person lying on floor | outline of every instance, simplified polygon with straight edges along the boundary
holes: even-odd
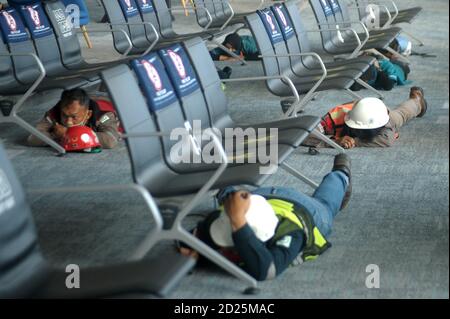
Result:
[[[402,86],[412,83],[408,80],[408,76],[410,72],[410,68],[409,65],[401,61],[390,59],[381,58],[376,60],[374,64],[370,66],[368,70],[361,76],[361,80],[367,83],[377,90],[383,90],[388,91],[392,90],[396,86]],[[364,88],[359,83],[355,83],[350,89],[353,91],[358,91]]]
[[[389,147],[394,145],[395,141],[399,139],[400,135],[400,129],[410,121],[418,117],[423,117],[427,110],[428,104],[425,98],[423,89],[419,87],[414,87],[410,89],[409,99],[396,108],[391,110],[380,100],[376,98],[364,98],[359,101],[346,104],[331,109],[323,118],[318,128],[326,135],[329,136],[344,148],[349,149],[356,147]],[[311,137],[304,141],[304,146],[317,147],[326,147],[327,145]]]
[[[368,54],[377,58],[377,59],[363,75],[361,79],[376,89],[390,91],[396,86],[402,86],[412,83],[407,79],[411,71],[410,66],[406,63],[399,60],[399,58],[387,50],[381,48],[377,50],[383,55],[373,54]],[[391,48],[400,54],[406,57],[412,54],[412,43],[406,38],[402,36],[398,36],[390,45]],[[363,88],[359,83],[355,83],[350,90],[357,91]]]
[[[260,60],[259,56],[260,54],[253,36],[241,35],[237,33],[232,33],[227,36],[222,44],[237,55],[246,60]],[[210,51],[210,54],[213,60],[218,61],[232,61],[236,59],[230,55],[225,51],[219,47]]]
[[[350,199],[352,189],[351,182],[351,163],[347,155],[341,154],[335,157],[333,169],[323,180],[312,197],[304,194],[294,189],[273,187],[258,189],[252,192],[244,191],[238,191],[232,187],[222,190],[217,197],[219,203],[223,205],[221,209],[207,216],[205,220],[201,221],[193,231],[198,238],[230,260],[241,266],[246,272],[259,281],[272,279],[281,274],[291,265],[297,265],[305,261],[313,260],[326,251],[331,245],[326,238],[330,235],[333,222],[339,211],[346,207]],[[187,247],[181,246],[180,253],[199,259],[199,254]]]
[[[59,143],[62,143],[69,128],[82,126],[86,126],[93,130],[97,136],[102,148],[107,149],[111,149],[117,146],[121,136],[121,128],[112,103],[103,97],[99,97],[89,96],[83,89],[73,89],[64,91],[59,102],[51,110],[47,112],[42,120],[38,123],[36,127],[40,132]],[[48,145],[35,136],[31,134],[28,138],[28,145],[34,147]]]

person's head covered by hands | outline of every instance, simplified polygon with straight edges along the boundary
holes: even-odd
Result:
[[[278,223],[278,219],[273,209],[264,197],[257,195],[253,195],[245,191],[238,191],[228,195],[224,202],[224,206],[225,212],[221,213],[217,219],[211,224],[210,231],[210,235],[215,244],[221,247],[230,247],[234,246],[232,237],[232,233],[237,231],[247,224],[253,231],[258,239],[265,242],[274,236],[276,228]]]

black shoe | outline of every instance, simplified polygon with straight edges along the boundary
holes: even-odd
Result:
[[[225,67],[225,68],[221,70],[219,68],[218,71],[219,77],[221,80],[224,79],[228,79],[230,78],[232,73],[232,69],[229,67]]]
[[[421,112],[416,116],[420,118],[424,116],[427,111],[428,105],[427,101],[424,96],[424,92],[422,88],[420,87],[412,87],[410,91],[410,98],[419,100],[419,102],[421,106]]]
[[[349,179],[349,183],[347,187],[347,189],[342,202],[340,210],[342,210],[346,208],[350,200],[352,193],[352,186],[351,165],[351,161],[349,157],[345,154],[340,154],[335,157],[334,161],[334,165],[332,171],[340,171],[347,175]]]
[[[228,66],[224,67],[222,71],[226,74],[227,74],[228,78],[230,78],[232,73],[232,68]]]

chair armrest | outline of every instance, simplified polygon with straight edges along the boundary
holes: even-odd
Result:
[[[371,3],[380,4],[384,3],[391,4],[393,8],[395,13],[391,20],[389,24],[387,23],[383,28],[389,27],[393,20],[394,21],[396,19],[399,14],[399,10],[397,5],[396,5],[395,1],[391,0],[370,0]],[[389,10],[390,9],[386,10],[389,11]]]
[[[300,97],[296,88],[292,81],[289,77],[282,75],[276,75],[272,76],[266,76],[250,77],[240,78],[224,79],[220,81],[223,82],[241,82],[246,81],[244,82],[251,81],[263,81],[276,79],[280,79],[285,81],[289,86],[296,100],[296,104],[300,102]]]
[[[195,10],[201,9],[205,11],[207,15],[208,21],[207,25],[203,28],[203,31],[207,31],[211,25],[213,21],[213,19],[211,13],[206,7],[202,6],[195,6],[195,9],[182,7],[175,7],[169,8],[169,11],[172,12],[181,12],[179,11],[186,12],[195,12]]]
[[[24,95],[21,96],[19,100],[15,103],[13,108],[10,114],[11,116],[15,116],[19,109],[32,94],[37,87],[39,86],[46,76],[46,71],[44,66],[42,62],[38,56],[34,53],[0,53],[0,57],[2,56],[6,57],[25,56],[32,57],[35,62],[40,73],[38,77]]]
[[[311,52],[306,52],[302,53],[293,53],[278,55],[260,55],[261,58],[268,57],[287,57],[306,56],[310,56],[316,59],[319,63],[322,70],[322,76],[324,79],[327,75],[327,70],[325,65],[322,59],[317,53]]]
[[[149,22],[138,22],[134,23],[117,23],[111,24],[113,23],[108,23],[108,25],[113,26],[118,26],[123,25],[130,26],[134,26],[138,25],[143,26],[149,26],[152,30],[156,37],[155,39],[141,56],[144,56],[151,52],[152,50],[160,40],[160,36],[158,32],[153,24]]]
[[[298,111],[312,98],[314,94],[317,89],[327,77],[327,70],[325,65],[321,57],[317,53],[311,52],[306,52],[302,53],[289,54],[277,55],[262,55],[259,57],[285,57],[306,56],[310,56],[316,59],[319,63],[322,70],[322,76],[308,92],[305,96],[302,101],[297,103],[293,103],[290,109],[286,112],[285,116],[288,117],[297,116]]]
[[[129,36],[124,30],[120,29],[115,29],[111,28],[110,30],[101,30],[91,29],[87,30],[86,28],[86,32],[91,33],[111,33],[118,32],[123,33],[123,34],[127,40],[128,45],[128,49],[120,56],[123,58],[127,57],[130,52],[131,52],[132,48],[132,42]],[[83,33],[81,32],[76,32],[79,33]]]
[[[222,26],[221,25],[220,31],[223,31],[228,25],[234,17],[235,16],[235,12],[233,8],[229,2],[230,1],[227,1],[225,2],[229,9],[230,9],[231,13],[230,17],[225,22]]]
[[[328,23],[320,23],[316,24],[320,27],[325,26],[331,27],[329,26],[337,25],[356,24],[360,25],[363,29],[365,34],[366,34],[366,37],[354,51],[350,56],[350,58],[352,58],[356,57],[367,42],[369,40],[370,36],[369,32],[366,26],[360,21],[355,21],[351,20],[351,21],[340,22]]]
[[[343,28],[334,28],[336,29],[330,28],[321,28],[317,30],[305,30],[302,32],[313,33],[331,32],[336,31],[351,31],[358,43],[358,47],[361,46],[361,41],[359,36],[355,29],[349,27],[345,27]]]
[[[390,26],[393,20],[392,14],[386,5],[382,5],[378,4],[376,6],[383,9],[386,13],[388,16],[388,21],[382,26],[379,27],[382,29],[386,28]],[[365,7],[356,5],[354,6],[348,6],[349,9],[358,10]]]

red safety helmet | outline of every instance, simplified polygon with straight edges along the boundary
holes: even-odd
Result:
[[[95,152],[99,152],[101,149],[101,145],[97,136],[95,132],[90,128],[86,126],[75,126],[67,129],[66,134],[62,141],[62,145],[64,149],[68,152],[74,152],[81,151],[90,153]]]

